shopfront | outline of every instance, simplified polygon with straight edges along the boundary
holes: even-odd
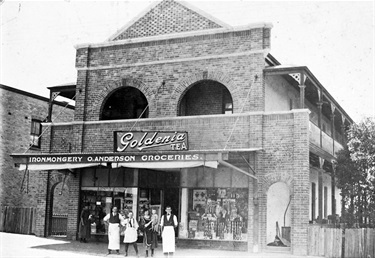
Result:
[[[248,237],[249,181],[247,176],[234,171],[228,171],[228,168],[222,167],[216,169],[204,167],[184,169],[169,171],[153,170],[149,169],[93,167],[82,169],[81,177],[80,205],[88,204],[95,219],[92,229],[92,235],[104,235],[108,232],[101,219],[115,206],[125,215],[131,211],[139,217],[145,209],[156,209],[161,216],[166,206],[171,206],[174,213],[178,218],[179,225],[176,235],[185,245],[192,241],[216,241],[221,245],[225,242],[236,242],[237,246],[242,244],[245,250]]]
[[[115,135],[114,153],[71,154],[17,155],[13,158],[20,164],[20,169],[39,170],[70,171],[79,179],[78,206],[75,210],[80,212],[84,206],[88,205],[94,220],[91,227],[91,234],[98,239],[102,236],[107,235],[107,229],[102,219],[110,212],[113,206],[118,207],[119,211],[125,216],[131,211],[139,218],[145,209],[156,209],[160,218],[164,211],[166,206],[171,206],[173,213],[177,216],[179,223],[176,233],[180,245],[212,246],[216,248],[246,250],[249,237],[252,232],[249,227],[249,205],[254,205],[249,200],[249,193],[253,188],[253,182],[249,174],[234,166],[232,167],[224,160],[228,160],[230,151],[220,151],[210,150],[188,151],[187,133],[183,142],[179,143],[186,149],[182,151],[175,149],[176,143],[165,144],[161,143],[161,148],[152,145],[150,140],[145,146],[154,150],[146,152],[143,150],[136,152],[135,149],[120,148],[118,143],[125,144]],[[147,132],[151,137],[156,141],[157,132]],[[255,155],[253,150],[243,150],[249,155]],[[170,132],[171,139],[176,133]],[[169,133],[163,131],[164,137]]]

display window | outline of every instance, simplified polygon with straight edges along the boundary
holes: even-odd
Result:
[[[137,208],[138,188],[112,187],[81,187],[81,207],[88,205],[92,219],[91,224],[91,234],[107,234],[108,230],[107,227],[103,221],[103,219],[107,214],[111,212],[112,207],[116,206],[121,214],[126,217],[129,212],[131,211],[135,213],[137,212]]]
[[[188,203],[187,230],[185,236],[180,234],[180,238],[218,240],[241,241],[247,241],[248,203],[248,188],[200,188],[198,189],[188,189]]]

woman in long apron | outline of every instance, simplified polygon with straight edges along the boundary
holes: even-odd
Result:
[[[138,256],[138,251],[137,244],[136,242],[138,237],[138,233],[137,231],[139,226],[137,221],[133,216],[133,212],[129,212],[127,220],[126,218],[123,225],[126,227],[124,234],[124,241],[123,241],[125,244],[125,256],[128,256],[128,250],[129,244],[132,244],[136,253],[136,256]]]
[[[165,212],[166,210],[166,214],[162,216],[161,220],[162,236],[163,252],[165,255],[167,257],[175,252],[175,228],[178,226],[177,217],[171,213],[172,211],[171,207],[167,206]]]
[[[106,215],[103,219],[104,222],[108,224],[108,254],[111,254],[111,250],[116,250],[116,253],[119,254],[120,246],[120,226],[125,223],[125,220],[122,215],[118,213],[118,211],[117,207],[112,207],[112,212]]]

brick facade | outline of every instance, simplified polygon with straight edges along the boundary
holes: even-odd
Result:
[[[81,47],[77,48],[76,66],[78,71],[77,86],[77,98],[74,124],[53,126],[51,132],[50,152],[63,153],[66,148],[63,139],[69,139],[72,152],[100,153],[113,151],[113,142],[107,139],[116,130],[134,130],[187,131],[189,135],[189,148],[194,150],[207,149],[218,149],[263,148],[262,152],[256,155],[255,167],[259,177],[258,186],[254,180],[249,185],[250,192],[249,205],[249,233],[248,250],[257,245],[263,250],[267,244],[265,239],[266,201],[267,189],[273,182],[286,181],[291,190],[300,189],[307,191],[309,177],[304,174],[308,168],[308,116],[308,112],[290,112],[274,115],[263,113],[265,107],[264,66],[264,57],[270,45],[270,27],[255,27],[236,32],[228,32],[222,31],[205,35],[165,39],[161,38],[113,45],[109,44],[96,47]],[[122,87],[134,87],[143,93],[149,103],[149,119],[100,122],[100,119],[104,104],[112,93]],[[145,23],[158,9],[154,10],[136,22],[114,40],[119,42],[128,37],[145,37],[182,31],[170,31],[165,29],[145,31],[147,27]],[[223,98],[221,87],[227,90],[233,102],[233,115],[208,115],[221,113],[215,110],[222,109],[222,103],[214,100]],[[300,212],[296,210],[296,217],[293,221],[293,239],[305,237],[299,227],[309,220],[302,216],[298,217]],[[181,112],[182,100],[190,104],[191,110],[187,115],[204,115],[200,116],[177,117]],[[70,236],[74,238],[74,227],[79,205],[77,199],[76,212],[69,220]],[[302,254],[307,240],[293,246],[293,252]],[[229,161],[241,168],[247,170],[247,165],[232,157]],[[297,210],[301,197],[293,198],[293,207]],[[190,91],[195,85],[201,85],[202,93]],[[167,15],[180,15],[174,13],[173,8],[167,8]],[[260,195],[259,206],[253,204],[253,199]],[[74,186],[70,185],[70,194],[74,193]],[[167,6],[175,2],[163,1]],[[200,30],[213,29],[202,26]],[[301,159],[301,163],[295,164],[297,159]],[[206,100],[199,103],[199,97]],[[78,198],[78,191],[74,197]],[[295,141],[296,134],[299,140]]]
[[[249,198],[248,203],[248,228],[247,251],[265,250],[267,246],[267,194],[271,186],[279,182],[285,183],[291,196],[291,253],[302,255],[307,255],[307,231],[309,220],[309,111],[304,109],[285,111],[265,112],[265,59],[270,47],[270,25],[262,24],[238,28],[231,28],[180,3],[170,0],[165,0],[148,11],[141,17],[112,37],[110,41],[104,43],[77,46],[76,63],[77,70],[76,103],[73,123],[54,123],[44,134],[42,150],[49,153],[110,153],[114,151],[113,136],[115,131],[188,131],[190,150],[211,150],[258,149],[247,153],[248,163],[237,153],[230,153],[228,162],[237,167],[254,175],[257,179],[248,179]],[[148,103],[148,119],[110,120],[100,120],[104,105],[112,94],[123,87],[134,87],[144,95]],[[54,189],[63,179],[64,173],[43,171],[39,175],[37,235],[46,235],[49,229],[50,207]],[[69,190],[68,223],[68,238],[76,239],[80,204],[81,171],[77,169],[67,175],[66,182]],[[222,115],[224,94],[229,95],[233,104],[233,114]],[[223,166],[219,164],[218,173],[226,173]],[[187,112],[185,106],[191,108]],[[198,90],[191,90],[198,86]]]
[[[14,167],[13,161],[10,155],[12,153],[22,153],[26,151],[29,153],[36,153],[41,151],[35,148],[29,149],[31,125],[31,120],[36,119],[42,122],[47,117],[48,111],[48,99],[37,95],[15,89],[4,85],[0,85],[0,93],[1,105],[0,112],[1,122],[0,157],[0,205],[5,206],[28,207],[37,207],[38,188],[44,185],[38,178],[35,172],[30,172],[26,174]],[[73,109],[64,109],[64,107],[59,105],[55,105],[53,113],[56,118],[55,122],[73,121]],[[42,146],[46,143],[42,139]],[[24,183],[21,190],[22,180]]]

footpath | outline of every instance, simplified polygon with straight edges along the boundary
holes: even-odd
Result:
[[[101,242],[91,241],[87,243],[81,243],[78,241],[69,241],[64,238],[47,238],[37,237],[33,235],[25,235],[0,232],[0,257],[4,258],[83,258],[106,257],[110,258],[119,257],[124,257],[124,244],[121,245],[120,255],[115,254],[107,255],[107,243]],[[187,257],[202,258],[227,258],[231,257],[270,258],[319,258],[315,256],[299,256],[283,253],[251,253],[239,251],[208,250],[180,248],[177,245],[176,252],[172,258],[183,258]],[[164,257],[161,245],[155,251],[155,258]],[[145,252],[142,244],[138,244],[139,252],[139,257],[145,257]],[[136,257],[132,246],[129,246],[129,258]]]

